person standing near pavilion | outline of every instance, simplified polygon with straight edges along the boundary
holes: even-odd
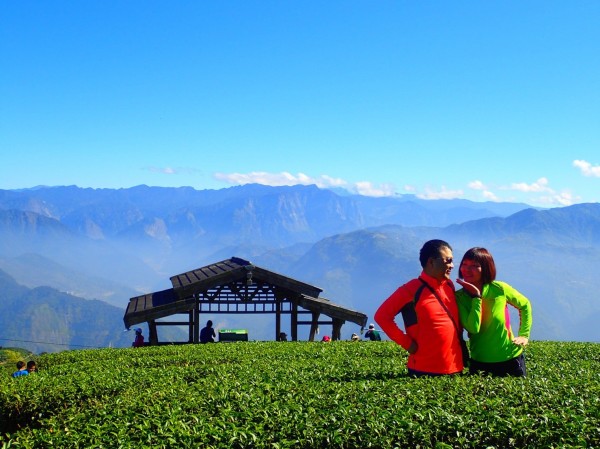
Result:
[[[143,347],[144,345],[144,337],[142,334],[142,329],[140,328],[136,328],[135,331],[135,338],[133,344],[132,342],[132,347]]]
[[[366,338],[372,341],[381,341],[381,337],[379,331],[375,330],[375,326],[374,324],[370,324],[368,329],[366,333],[365,334],[365,338]]]

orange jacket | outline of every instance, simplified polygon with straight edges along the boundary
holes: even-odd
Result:
[[[418,344],[417,352],[408,356],[407,368],[418,371],[433,374],[453,374],[463,371],[462,351],[457,332],[448,314],[428,288],[420,288],[424,284],[418,279],[414,279],[401,286],[388,298],[381,304],[375,314],[375,320],[389,338],[408,350],[413,340]],[[452,314],[455,323],[460,326],[459,314],[452,282],[448,280],[441,282],[423,272],[420,276],[437,294]],[[401,313],[403,315],[405,330],[400,329],[395,320],[396,316]],[[417,300],[413,310],[413,299]],[[419,289],[418,299],[414,297]],[[461,333],[463,327],[459,327]]]

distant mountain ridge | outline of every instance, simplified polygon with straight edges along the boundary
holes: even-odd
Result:
[[[236,255],[263,267],[324,288],[323,296],[372,316],[378,304],[402,283],[419,273],[418,251],[425,239],[444,238],[453,245],[456,262],[470,246],[485,246],[491,250],[498,263],[499,277],[530,296],[534,305],[534,338],[595,341],[599,338],[590,329],[589,320],[600,312],[594,289],[595,267],[599,266],[600,204],[585,204],[539,211],[522,204],[500,203],[476,203],[463,200],[420,200],[410,195],[393,198],[370,198],[337,193],[312,186],[275,187],[249,185],[219,190],[198,191],[191,188],[164,188],[141,186],[128,189],[83,189],[76,187],[44,187],[14,191],[0,190],[0,267],[26,287],[45,285],[124,307],[130,296],[171,287],[168,277]],[[262,339],[259,328],[251,334]]]
[[[325,293],[348,306],[357,308],[372,317],[378,305],[400,285],[419,273],[418,252],[424,241],[434,238],[444,239],[452,245],[455,259],[454,278],[458,276],[458,267],[464,251],[474,246],[484,246],[492,252],[498,268],[498,279],[508,282],[531,299],[534,310],[533,338],[551,340],[600,341],[600,335],[590,323],[600,320],[600,302],[597,297],[596,272],[600,262],[600,203],[576,205],[542,211],[526,210],[504,218],[487,218],[441,228],[409,228],[393,225],[367,229],[328,238],[317,243],[298,260],[285,267],[292,275],[301,276],[308,282],[327,287]],[[512,322],[519,323],[516,315]]]
[[[331,191],[313,186],[294,186],[274,187],[251,184],[219,190],[196,190],[188,187],[170,188],[139,186],[127,189],[84,189],[73,186],[40,188],[24,190],[0,190],[0,210],[15,210],[28,211],[59,221],[72,230],[87,235],[91,223],[98,227],[106,237],[118,235],[137,223],[151,223],[156,217],[172,224],[183,223],[198,224],[207,229],[224,224],[237,230],[257,219],[272,219],[284,229],[320,237],[346,231],[384,224],[399,224],[409,226],[443,226],[458,222],[493,216],[506,216],[531,206],[517,203],[478,203],[465,200],[421,200],[412,195],[405,195],[392,198],[377,198],[354,195],[340,196]],[[215,224],[210,218],[218,218]]]
[[[25,287],[32,288],[43,285],[50,285],[61,291],[78,297],[99,299],[118,307],[123,307],[123,298],[135,296],[138,292],[127,287],[103,278],[95,277],[83,271],[68,268],[38,254],[32,253],[25,253],[16,257],[5,259],[0,258],[0,269],[14,277],[19,279],[21,284]]]
[[[96,277],[105,277],[133,289],[144,291],[156,285],[147,281],[153,272],[165,275],[212,262],[227,251],[241,251],[250,257],[297,244],[311,244],[325,237],[383,224],[420,225],[442,226],[446,224],[469,219],[505,215],[526,208],[523,204],[476,203],[465,201],[427,201],[408,196],[393,198],[370,198],[358,196],[340,196],[330,191],[311,186],[273,187],[258,185],[247,185],[227,189],[198,191],[191,188],[165,188],[142,186],[125,189],[84,189],[72,186],[39,188],[15,191],[0,190],[0,254],[0,258],[14,258],[26,253],[37,253],[73,270],[83,266]]]

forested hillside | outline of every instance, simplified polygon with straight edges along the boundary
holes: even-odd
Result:
[[[31,289],[18,285],[10,276],[0,270],[0,339],[0,345],[24,347],[35,353],[60,351],[72,348],[122,347],[130,345],[134,337],[130,334],[124,332],[122,309],[97,300],[87,300],[63,293],[49,287],[39,287]]]

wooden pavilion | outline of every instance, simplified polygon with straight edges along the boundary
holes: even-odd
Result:
[[[235,257],[171,277],[172,288],[131,298],[124,316],[124,322],[127,329],[136,324],[147,322],[149,330],[149,345],[159,345],[157,326],[188,326],[189,336],[187,343],[198,343],[201,325],[200,314],[275,314],[275,323],[274,336],[277,341],[280,335],[282,317],[289,316],[292,342],[298,340],[298,327],[304,325],[310,326],[309,340],[314,341],[319,325],[332,325],[332,340],[341,339],[341,327],[347,320],[365,328],[368,317],[364,314],[344,307],[319,297],[322,289],[256,266],[244,259]],[[187,314],[187,321],[157,321],[176,314]],[[329,320],[321,320],[323,314]]]

